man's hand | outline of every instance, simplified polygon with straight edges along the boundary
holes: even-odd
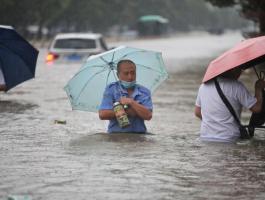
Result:
[[[262,93],[264,88],[265,88],[265,84],[264,77],[256,81],[255,86],[255,96],[257,100],[257,101],[250,109],[253,113],[257,113],[261,112],[262,109],[263,97]]]
[[[132,104],[134,100],[130,98],[125,97],[121,97],[120,102],[122,105],[131,105]]]
[[[120,102],[123,105],[128,105],[129,107],[130,108],[126,109],[126,113],[131,116],[136,116],[136,115],[141,118],[145,120],[150,120],[152,117],[152,112],[136,101],[135,101],[131,98],[125,97],[121,97]]]
[[[122,105],[126,105],[127,108],[125,108],[125,112],[130,116],[133,117],[137,115],[137,114],[133,108],[131,107],[131,103],[132,104],[134,100],[130,98],[124,97],[123,96],[120,100],[120,102]]]
[[[265,83],[264,78],[262,79],[260,79],[256,81],[255,85],[255,89],[264,89],[265,87]]]

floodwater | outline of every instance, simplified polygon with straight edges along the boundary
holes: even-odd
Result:
[[[229,33],[219,36],[200,34],[179,35],[173,38],[119,42],[112,43],[113,46],[123,44],[138,47],[162,51],[170,78],[163,83],[153,95],[154,110],[153,119],[146,124],[150,133],[145,135],[129,134],[104,134],[106,123],[99,120],[96,113],[72,111],[66,95],[62,88],[78,69],[81,65],[75,65],[70,63],[61,65],[45,65],[44,60],[46,50],[41,48],[35,79],[24,83],[5,94],[1,93],[0,100],[0,199],[6,199],[11,195],[23,198],[43,200],[68,200],[107,199],[112,200],[141,199],[145,200],[194,199],[265,199],[265,139],[263,131],[258,131],[252,141],[229,144],[221,144],[203,143],[198,140],[200,121],[194,117],[193,112],[196,94],[204,72],[209,61],[242,39],[240,33]],[[250,71],[242,75],[242,80],[252,92],[255,75]],[[245,112],[242,119],[246,122],[251,113]],[[55,124],[54,120],[65,120],[67,124]]]

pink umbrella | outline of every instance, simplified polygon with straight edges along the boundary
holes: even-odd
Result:
[[[234,47],[227,51],[217,58],[211,62],[210,63],[207,69],[202,82],[206,82],[211,79],[231,69],[238,67],[242,67],[242,69],[245,69],[249,67],[252,67],[264,61],[265,61],[265,36],[260,36],[262,37],[250,38],[252,39],[247,39],[234,46]]]

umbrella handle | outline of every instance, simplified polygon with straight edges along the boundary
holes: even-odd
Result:
[[[260,77],[255,67],[256,66],[253,67],[256,74],[258,78],[259,80],[260,78]]]
[[[265,72],[264,71],[260,71],[260,75],[259,79],[264,79],[265,77]]]
[[[253,67],[256,74],[259,80],[260,79],[264,79],[265,77],[265,71],[261,70],[260,73],[258,73],[255,67],[256,66]]]

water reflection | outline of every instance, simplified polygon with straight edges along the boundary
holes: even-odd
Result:
[[[0,113],[9,113],[20,114],[27,110],[31,110],[36,108],[39,107],[35,104],[24,102],[19,102],[15,100],[9,101],[11,100],[0,100]]]
[[[107,142],[118,143],[135,143],[148,142],[152,142],[152,138],[149,138],[154,134],[150,133],[144,134],[126,133],[127,134],[121,133],[114,133],[110,134],[106,133],[95,133],[95,134],[84,136],[81,137],[70,141],[69,145],[72,146],[84,146],[91,147],[91,145],[101,143]]]

